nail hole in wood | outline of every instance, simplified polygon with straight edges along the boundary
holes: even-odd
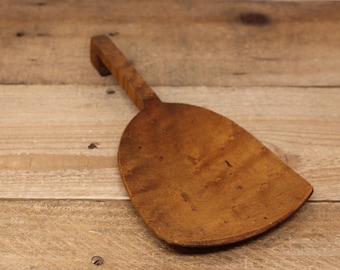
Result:
[[[104,259],[100,256],[93,256],[91,260],[92,264],[96,265],[98,266],[103,264],[104,263]]]
[[[92,143],[88,145],[88,149],[93,149],[98,148],[99,143],[95,142]]]

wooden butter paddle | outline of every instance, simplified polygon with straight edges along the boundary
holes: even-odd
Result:
[[[101,75],[113,75],[128,94],[140,111],[129,123],[122,135],[118,152],[118,164],[123,182],[134,206],[150,229],[160,238],[173,245],[189,247],[218,246],[238,242],[262,233],[288,218],[308,199],[313,190],[311,185],[279,159],[266,147],[248,132],[229,119],[205,108],[184,104],[162,102],[108,37],[104,36],[96,36],[91,39],[91,61]]]

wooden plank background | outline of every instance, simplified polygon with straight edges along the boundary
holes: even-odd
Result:
[[[98,269],[337,269],[340,262],[340,28],[340,1],[251,1],[165,0],[35,1],[3,0],[0,4],[0,242],[0,269],[92,269],[91,256],[102,255],[106,261]],[[116,161],[116,154],[120,136],[125,126],[138,111],[113,79],[99,77],[89,62],[89,42],[91,35],[108,34],[113,39],[164,101],[188,103],[206,107],[230,118],[251,132],[314,186],[315,191],[304,207],[284,224],[268,233],[239,245],[203,250],[175,249],[158,240],[145,226],[132,207],[120,179]]]

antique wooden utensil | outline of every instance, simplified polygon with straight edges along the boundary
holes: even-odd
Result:
[[[173,245],[189,247],[215,246],[238,242],[262,233],[283,221],[296,211],[309,197],[313,190],[311,185],[279,159],[266,147],[248,132],[227,118],[204,108],[185,104],[171,103],[163,103],[152,90],[129,62],[107,36],[96,36],[91,39],[91,61],[101,75],[113,75],[128,94],[140,111],[129,123],[122,135],[118,152],[118,163],[123,182],[134,206],[150,229],[160,238]]]

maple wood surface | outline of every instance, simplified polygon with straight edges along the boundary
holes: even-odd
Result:
[[[340,262],[340,208],[340,159],[340,49],[340,2],[334,1],[136,1],[89,1],[33,1],[5,0],[0,2],[0,207],[1,269],[288,269],[337,269]],[[208,108],[235,121],[258,138],[285,162],[313,185],[315,191],[309,201],[291,218],[276,229],[240,245],[208,250],[191,251],[174,249],[157,239],[145,226],[132,207],[119,175],[116,156],[122,131],[138,111],[113,78],[100,78],[90,63],[89,47],[90,36],[108,34],[120,47],[163,101],[188,103]],[[90,259],[95,255],[104,256],[104,265],[94,266]]]

